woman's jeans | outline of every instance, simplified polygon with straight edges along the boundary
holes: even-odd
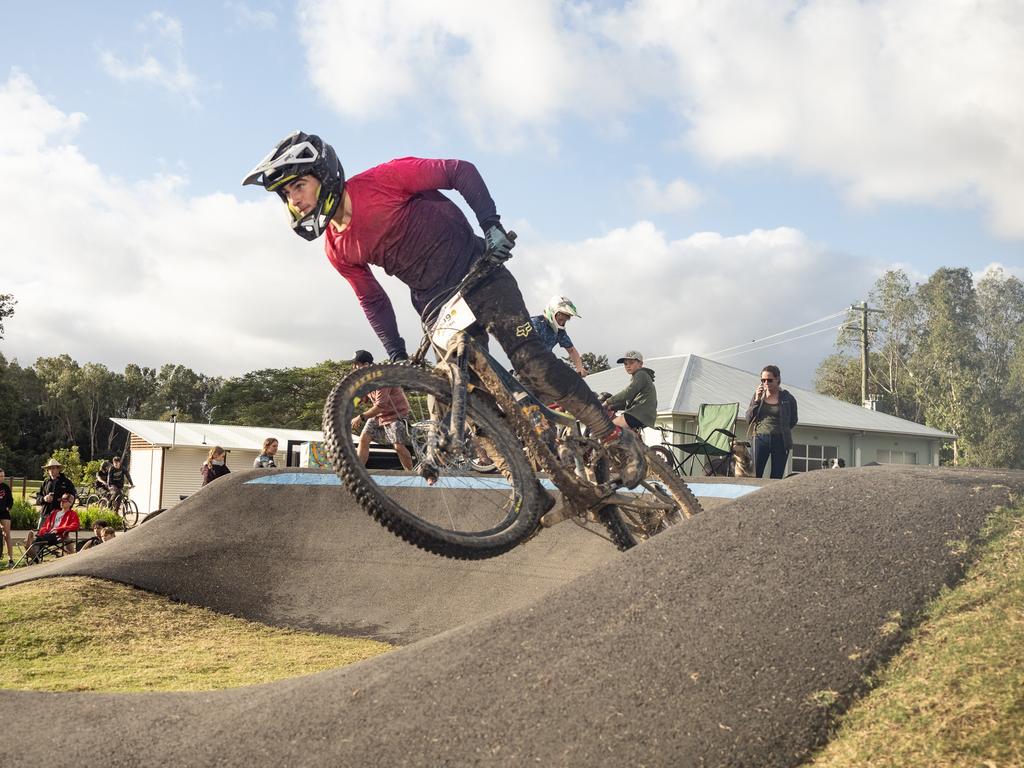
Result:
[[[771,478],[778,479],[783,477],[788,457],[788,450],[785,446],[783,436],[779,434],[755,434],[754,445],[756,472],[756,477],[763,477],[766,465],[771,457]]]

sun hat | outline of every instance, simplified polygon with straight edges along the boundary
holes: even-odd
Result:
[[[644,361],[643,354],[638,351],[632,350],[633,351],[628,351],[620,358],[617,361],[618,364],[621,364],[628,360],[634,360],[640,362],[642,365]]]
[[[54,467],[58,468],[62,468],[63,465],[55,459],[51,458],[42,468],[47,469]]]

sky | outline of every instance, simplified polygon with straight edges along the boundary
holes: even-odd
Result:
[[[616,357],[634,348],[649,357],[695,352],[752,372],[771,362],[782,367],[784,383],[810,387],[819,361],[834,351],[835,329],[887,269],[902,268],[917,282],[944,266],[1024,274],[1024,3],[981,0],[717,0],[562,1],[350,0],[49,3],[44,19],[35,5],[0,0],[0,237],[0,293],[14,294],[16,313],[5,321],[0,354],[23,365],[58,354],[109,366],[179,364],[216,377],[349,358],[357,347],[383,354],[347,283],[327,262],[321,241],[309,243],[292,233],[278,197],[239,182],[279,139],[296,129],[318,134],[334,146],[349,176],[398,156],[459,158],[477,165],[507,226],[520,235],[510,266],[533,314],[555,293],[574,299],[581,315],[567,327],[578,350]],[[411,350],[422,335],[404,286],[379,272]]]

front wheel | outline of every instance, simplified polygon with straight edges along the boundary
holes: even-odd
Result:
[[[120,508],[120,515],[122,519],[122,524],[125,531],[135,526],[138,522],[139,513],[137,504],[129,498],[124,498],[121,503]]]
[[[649,449],[647,453],[648,470],[645,479],[634,489],[620,489],[619,494],[634,496],[636,503],[605,507],[602,511],[602,518],[620,549],[627,549],[626,543],[631,539],[633,544],[639,543],[701,512],[702,508],[697,498],[680,476],[675,473],[659,452]]]
[[[409,365],[378,364],[354,370],[334,387],[325,405],[323,424],[327,452],[338,475],[363,508],[384,527],[406,541],[432,553],[459,559],[480,559],[500,555],[513,548],[535,532],[542,509],[543,494],[522,447],[499,411],[474,392],[467,393],[465,429],[462,441],[449,433],[451,384],[444,375]],[[401,387],[409,403],[408,424],[419,471],[369,471],[359,459],[350,424],[358,410],[357,402],[366,402],[372,391]],[[482,478],[469,466],[477,451],[478,442],[501,469],[501,476]]]

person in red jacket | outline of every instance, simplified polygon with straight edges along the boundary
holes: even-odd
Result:
[[[61,496],[59,508],[49,513],[44,521],[37,534],[30,530],[25,542],[26,556],[30,561],[38,555],[41,543],[47,543],[53,545],[64,542],[67,553],[73,553],[73,543],[67,541],[69,533],[79,530],[80,522],[77,512],[73,509],[74,497],[70,494],[66,493]]]
[[[474,164],[462,160],[407,157],[384,163],[347,179],[334,149],[319,137],[296,131],[280,141],[245,178],[242,185],[255,184],[279,195],[290,211],[292,230],[310,242],[324,235],[328,260],[351,285],[370,324],[393,361],[407,358],[391,302],[369,268],[375,265],[410,286],[412,303],[421,316],[429,310],[432,301],[458,285],[485,251],[503,262],[510,257],[513,244],[501,223],[494,201]],[[646,461],[643,447],[632,433],[614,425],[590,388],[543,344],[535,332],[516,280],[503,264],[463,295],[479,324],[500,343],[524,383],[546,402],[560,402],[604,441],[617,464],[623,484],[633,487],[645,477]],[[477,237],[468,219],[454,202],[441,193],[442,188],[458,190],[474,214],[485,237]]]

